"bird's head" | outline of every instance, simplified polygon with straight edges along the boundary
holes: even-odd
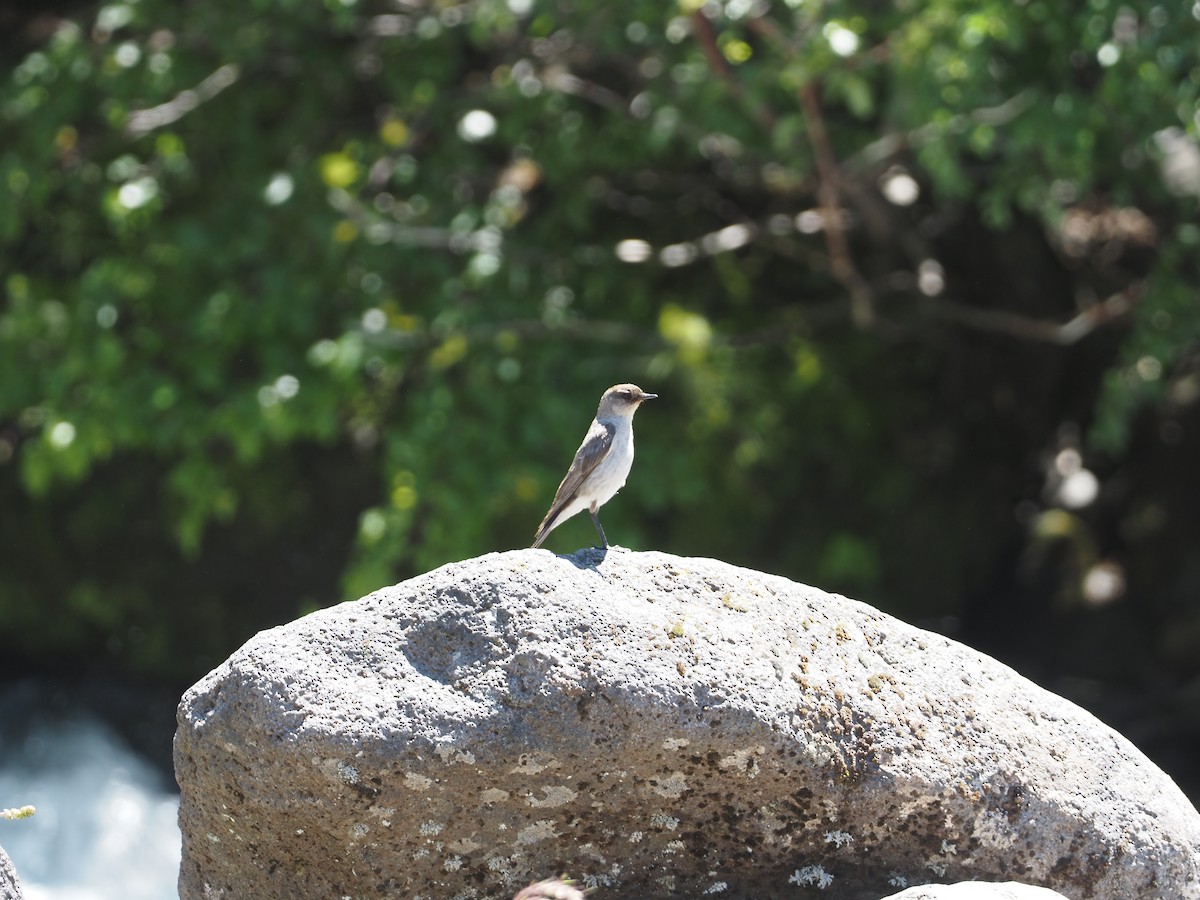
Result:
[[[642,402],[655,398],[659,395],[646,392],[636,385],[627,383],[616,385],[607,389],[601,399],[597,415],[598,418],[617,416],[632,416]]]

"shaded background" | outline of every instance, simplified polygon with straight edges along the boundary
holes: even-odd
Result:
[[[662,396],[638,416],[638,465],[604,520],[616,544],[726,560],[845,593],[984,650],[1097,713],[1200,796],[1200,4],[1040,0],[592,2],[378,0],[0,3],[0,679],[45,682],[49,705],[89,704],[165,769],[178,695],[258,630],[466,556],[527,546],[605,386],[630,379]],[[595,538],[583,516],[557,529],[547,545],[565,553]]]

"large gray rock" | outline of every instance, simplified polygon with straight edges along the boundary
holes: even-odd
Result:
[[[559,557],[543,550],[495,554],[459,563],[258,635],[186,694],[179,708],[176,759],[183,837],[180,897],[495,897],[564,871],[614,897],[879,898],[912,883],[978,879],[1046,885],[1072,898],[1200,897],[1200,817],[1173,782],[1127,741],[1087,713],[974,651],[845,598],[718,562],[612,549]]]
[[[0,900],[21,900],[22,894],[20,883],[14,866],[2,847],[0,847]]]

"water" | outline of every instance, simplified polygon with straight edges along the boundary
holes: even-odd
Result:
[[[23,687],[18,698],[12,690],[0,694],[0,809],[33,804],[38,810],[32,818],[15,821],[0,820],[0,844],[13,860],[26,900],[166,900],[177,897],[176,885],[180,858],[180,835],[177,823],[178,796],[170,779],[131,749],[116,731],[94,714],[80,708],[52,709]]]

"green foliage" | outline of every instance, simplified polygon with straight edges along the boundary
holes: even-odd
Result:
[[[189,670],[223,655],[248,630],[464,556],[527,544],[604,386],[635,379],[665,398],[639,420],[639,460],[628,491],[605,515],[618,542],[714,555],[846,588],[918,614],[947,614],[995,562],[997,545],[1017,530],[1011,515],[1062,425],[1091,427],[1096,449],[1122,454],[1138,409],[1185,397],[1198,344],[1196,192],[1164,181],[1159,136],[1169,129],[1196,147],[1200,32],[1191,6],[977,2],[688,3],[505,3],[171,3],[113,2],[16,41],[21,57],[0,80],[0,480],[11,510],[2,535],[24,557],[0,574],[0,631],[30,633],[50,615],[63,627],[38,633],[36,652],[72,652],[106,642],[146,671]],[[1126,289],[1138,298],[1132,313],[1098,325],[1069,397],[1048,396],[1013,343]],[[243,599],[262,564],[302,554],[307,581],[249,613]],[[832,176],[847,208],[848,260],[841,259],[819,209]],[[848,264],[871,300],[870,329],[852,325]],[[910,176],[921,197],[889,204],[879,189],[899,173]],[[1041,370],[1071,365],[1054,341],[1035,349]],[[555,533],[560,549],[591,538],[583,520]],[[1021,327],[968,313],[1011,312]]]

